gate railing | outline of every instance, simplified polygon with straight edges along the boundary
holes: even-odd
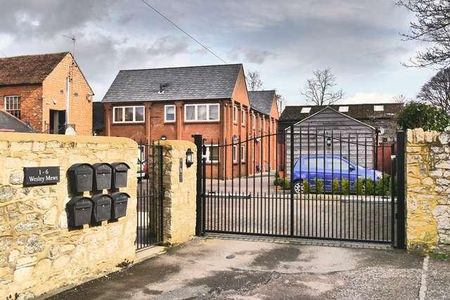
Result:
[[[198,135],[193,137],[198,150],[197,213],[197,234],[208,232],[297,237],[306,238],[402,244],[404,224],[404,195],[401,191],[404,187],[404,144],[379,144],[377,132],[364,131],[344,132],[336,129],[291,127],[283,132],[245,138],[233,137],[231,141],[223,140],[207,140]],[[385,153],[397,154],[396,167],[386,170]],[[394,168],[398,171],[395,179],[391,177]]]
[[[163,242],[163,199],[164,193],[162,176],[163,174],[163,164],[162,147],[158,144],[153,144],[139,143],[138,150],[137,164],[138,166],[136,175],[138,180],[137,195],[137,231],[136,246],[137,250],[141,250],[156,244]]]

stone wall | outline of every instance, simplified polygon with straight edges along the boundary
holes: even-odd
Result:
[[[192,142],[177,140],[163,141],[161,143],[163,149],[163,183],[165,191],[164,198],[164,241],[171,244],[176,244],[185,242],[192,238],[195,234],[196,218],[196,175],[197,171],[196,156],[196,146]],[[186,151],[190,148],[193,152],[194,164],[189,167],[186,166]],[[182,172],[180,177],[180,171]]]
[[[9,297],[27,298],[42,294],[63,286],[74,285],[116,270],[133,261],[135,257],[136,215],[136,169],[137,144],[130,139],[122,138],[88,137],[13,133],[0,133],[0,300]],[[123,161],[131,166],[128,177],[128,187],[120,190],[128,193],[131,197],[128,206],[127,216],[115,222],[104,221],[100,226],[86,225],[81,229],[69,230],[67,224],[67,217],[65,206],[69,199],[66,174],[67,168],[76,163],[119,162]],[[61,180],[55,185],[28,187],[23,187],[23,167],[36,167],[38,166],[60,166]]]
[[[450,133],[424,132],[422,128],[407,131],[407,145],[406,150],[407,170],[407,246],[410,251],[445,253],[450,253],[450,139]]]

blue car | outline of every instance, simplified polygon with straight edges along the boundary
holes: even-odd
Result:
[[[351,162],[347,159],[338,155],[301,155],[294,163],[292,181],[294,185],[293,188],[296,194],[303,192],[303,183],[306,179],[313,190],[316,184],[316,180],[321,180],[324,184],[324,191],[329,192],[332,190],[332,184],[333,180],[348,180],[350,185],[350,190],[354,191],[357,179],[364,179],[371,180],[375,182],[382,179],[382,172],[373,169],[365,168]]]

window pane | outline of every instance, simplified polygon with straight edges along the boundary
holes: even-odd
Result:
[[[232,153],[233,161],[236,162],[237,160],[237,145],[233,145],[232,149]]]
[[[126,107],[125,110],[125,121],[130,122],[134,121],[133,120],[133,107]]]
[[[175,121],[175,107],[173,106],[166,106],[166,113],[165,120],[168,121]]]
[[[244,162],[245,162],[246,155],[245,150],[246,150],[245,146],[241,146],[241,161]]]
[[[198,112],[198,118],[196,119],[201,120],[207,120],[207,105],[199,105],[197,106]]]
[[[217,105],[210,105],[209,108],[209,120],[219,120],[219,106]]]
[[[211,146],[210,149],[210,161],[218,161],[219,159],[219,150],[218,146]]]
[[[136,107],[135,110],[135,121],[144,121],[144,107]]]
[[[195,106],[185,106],[186,112],[186,120],[190,120],[189,121],[195,120]]]
[[[114,121],[117,122],[121,122],[123,121],[122,110],[124,108],[114,108],[114,115],[115,113]]]

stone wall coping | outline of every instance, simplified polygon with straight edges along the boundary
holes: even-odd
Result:
[[[164,147],[167,147],[171,149],[178,150],[182,150],[186,151],[188,147],[189,148],[190,148],[194,151],[196,148],[196,146],[193,142],[185,140],[163,140],[165,141],[160,141],[159,144]]]
[[[450,132],[425,131],[421,128],[416,128],[414,129],[407,129],[407,142],[410,144],[436,144],[445,145],[449,144],[450,140]]]
[[[53,141],[65,143],[76,142],[76,143],[101,144],[120,144],[126,146],[135,147],[137,150],[137,143],[133,140],[128,138],[120,137],[89,136],[75,135],[61,135],[51,134],[29,133],[20,133],[2,132],[0,135],[0,141],[13,142],[49,142]]]

